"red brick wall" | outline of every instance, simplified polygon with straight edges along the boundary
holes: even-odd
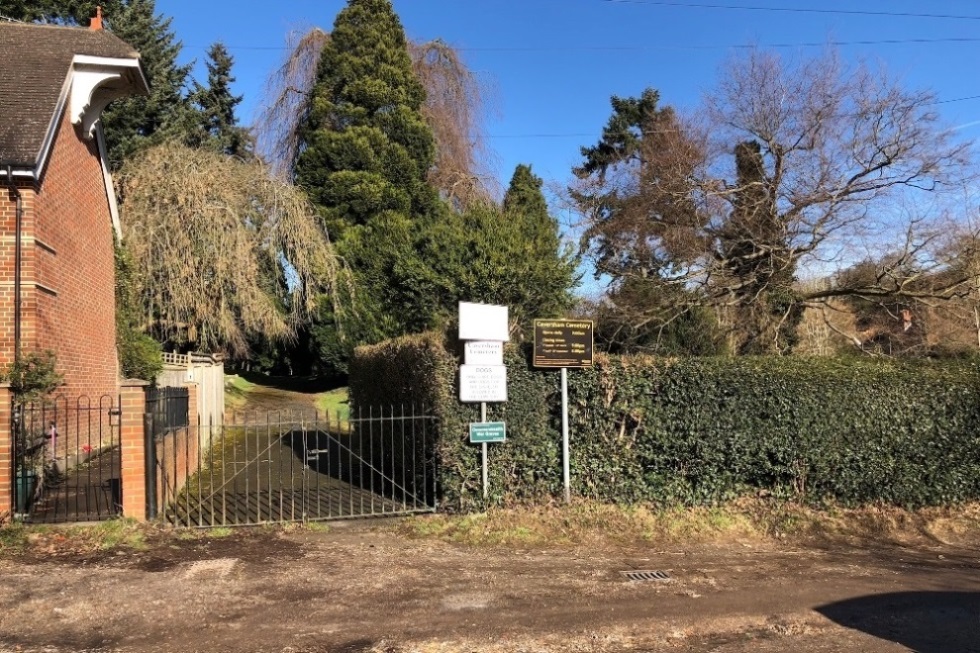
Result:
[[[157,472],[157,499],[159,513],[164,514],[165,506],[175,501],[187,483],[201,468],[202,458],[207,451],[202,451],[202,441],[210,436],[209,428],[199,426],[197,414],[200,386],[196,383],[187,383],[189,427],[176,429],[156,442],[156,457],[159,464]],[[198,489],[192,486],[193,497],[198,498]]]
[[[113,248],[114,237],[96,140],[83,140],[65,113],[61,120],[48,163],[37,189],[24,188],[25,211],[23,224],[22,307],[22,351],[52,349],[57,355],[58,370],[64,375],[65,385],[59,392],[72,401],[79,396],[89,396],[95,403],[101,395],[117,396],[118,392],[118,365],[116,352]],[[0,201],[0,328],[4,337],[0,340],[0,365],[13,359],[13,234],[14,204],[9,192],[3,192]]]

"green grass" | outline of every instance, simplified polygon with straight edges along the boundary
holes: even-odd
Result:
[[[348,425],[350,417],[350,410],[348,400],[348,387],[341,387],[320,394],[317,398],[315,403],[318,410],[322,412],[332,421],[339,419],[340,425],[344,427]]]
[[[148,548],[147,536],[152,530],[152,526],[142,525],[130,519],[113,519],[94,525],[86,525],[59,527],[43,525],[26,525],[15,523],[0,527],[0,554],[23,553],[34,551],[42,551],[86,553],[124,549],[133,550],[144,550]]]
[[[0,555],[7,553],[21,552],[29,547],[30,540],[29,539],[30,530],[25,526],[15,522],[0,527]]]
[[[256,384],[237,375],[226,375],[225,380],[225,403],[226,409],[235,409],[240,407],[245,404],[247,396],[256,386]]]

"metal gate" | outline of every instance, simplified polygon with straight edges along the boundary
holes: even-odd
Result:
[[[390,408],[365,410],[346,420],[328,418],[313,411],[228,414],[221,425],[195,423],[151,428],[153,463],[148,471],[148,490],[153,487],[149,513],[175,525],[205,527],[335,519],[428,512],[435,510],[434,418],[420,410]]]
[[[120,515],[122,507],[120,471],[121,465],[118,398],[103,396],[96,399],[80,397],[72,401],[63,397],[35,404],[15,405],[12,414],[15,455],[14,507],[18,519],[32,523],[57,523],[106,520]]]

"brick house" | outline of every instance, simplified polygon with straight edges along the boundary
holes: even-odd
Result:
[[[96,17],[89,28],[0,23],[0,267],[0,367],[15,361],[16,352],[55,351],[58,371],[64,375],[65,386],[59,393],[68,398],[118,396],[119,374],[115,332],[114,271],[114,241],[120,231],[112,181],[106,165],[106,148],[99,117],[112,99],[149,92],[136,50],[101,27],[101,17]]]

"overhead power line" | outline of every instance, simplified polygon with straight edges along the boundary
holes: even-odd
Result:
[[[654,45],[584,46],[580,45],[560,46],[486,46],[460,47],[456,49],[465,52],[598,52],[602,51],[617,52],[696,50],[719,50],[765,48],[797,48],[804,47],[896,45],[953,43],[980,43],[980,37],[941,37],[936,38],[868,39],[869,40],[792,42],[784,43],[766,43],[687,45]],[[271,46],[225,45],[229,50],[272,51],[283,51],[289,49],[285,46]],[[194,45],[184,47],[206,50],[209,46]]]
[[[525,138],[529,139],[540,138],[558,139],[563,138],[572,138],[595,137],[596,133],[541,133],[519,134],[492,134],[487,137],[494,139],[512,139]],[[980,100],[980,95],[969,96],[936,101],[927,103],[927,106],[974,100]],[[973,125],[975,123],[969,123],[964,125],[960,125],[959,128]]]
[[[970,100],[975,100],[980,99],[980,95],[971,96],[951,99],[943,100],[938,100],[929,104],[935,105],[951,103]]]
[[[676,2],[665,0],[603,0],[608,3],[644,5],[683,8],[711,9],[795,13],[849,15],[884,17],[918,18],[941,19],[970,20],[980,20],[980,15],[967,15],[928,13],[898,12],[863,10],[832,9],[789,7],[769,7],[763,6]]]

